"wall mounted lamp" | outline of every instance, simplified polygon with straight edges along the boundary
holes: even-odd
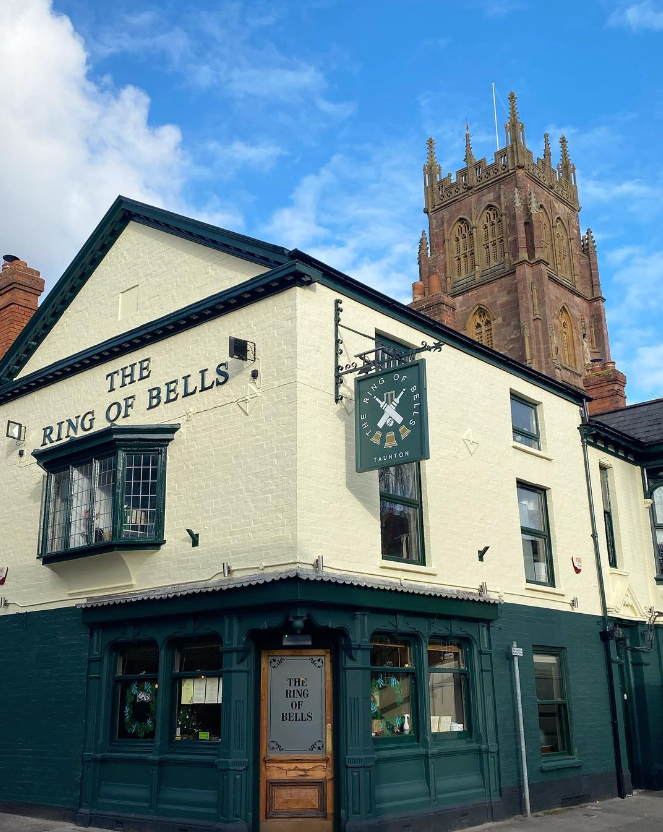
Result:
[[[230,336],[229,339],[229,357],[244,361],[256,361],[256,346],[254,342]]]
[[[192,542],[192,547],[198,547],[199,543],[199,533],[195,533],[192,529],[186,527],[186,531],[190,537]]]
[[[480,562],[484,561],[485,554],[486,554],[490,547],[490,545],[487,545],[483,547],[484,548],[478,550],[478,558]]]

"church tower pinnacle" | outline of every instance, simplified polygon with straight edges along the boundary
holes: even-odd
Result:
[[[475,159],[468,124],[465,133],[465,167],[444,176],[436,159],[434,139],[428,139],[424,178],[424,210],[429,219],[429,234],[422,233],[418,252],[419,278],[413,286],[413,307],[518,360],[561,381],[587,390],[594,399],[589,408],[595,414],[625,405],[625,378],[611,361],[603,297],[601,291],[595,241],[590,229],[581,237],[575,164],[571,162],[566,136],[560,136],[560,162],[553,168],[549,134],[544,134],[543,158],[535,159],[527,143],[514,92],[509,93],[509,116],[505,126],[506,145],[490,158]]]

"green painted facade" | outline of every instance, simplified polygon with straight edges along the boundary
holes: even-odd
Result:
[[[280,582],[201,595],[94,608],[18,614],[0,618],[0,638],[5,648],[5,668],[0,694],[5,719],[0,748],[0,807],[38,803],[43,812],[58,806],[77,812],[79,822],[114,826],[115,819],[164,824],[163,828],[257,830],[259,661],[261,649],[280,647],[283,633],[292,632],[292,617],[303,617],[314,647],[332,649],[334,688],[334,731],[338,828],[347,830],[400,829],[405,822],[416,829],[459,828],[520,812],[520,777],[510,644],[522,646],[521,677],[533,808],[538,809],[615,795],[616,785],[600,618],[515,605],[493,605],[289,579]],[[620,722],[625,760],[631,760],[635,785],[660,788],[663,763],[661,680],[663,667],[663,639],[658,631],[652,652],[632,652],[626,646],[643,646],[639,627],[623,628],[625,637],[612,645],[619,700],[626,702]],[[222,727],[220,743],[174,742],[173,655],[178,638],[211,633],[221,636],[224,651]],[[373,739],[371,732],[370,644],[374,633],[395,633],[411,640],[417,667],[416,714],[413,736]],[[156,740],[114,740],[113,659],[117,645],[155,639],[161,650]],[[468,657],[471,730],[467,738],[436,738],[430,731],[425,664],[426,641],[435,636],[461,641]],[[573,755],[552,762],[540,752],[532,647],[566,649]],[[20,701],[21,719],[10,716]]]

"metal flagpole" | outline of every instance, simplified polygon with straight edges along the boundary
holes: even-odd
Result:
[[[499,150],[498,125],[497,120],[496,106],[495,91],[495,83],[496,82],[492,81],[492,89],[494,112],[495,129],[496,143],[496,150]]]
[[[519,659],[523,654],[523,649],[518,647],[514,640],[511,649],[511,654],[513,658],[518,722],[521,761],[525,815],[531,817],[529,786],[524,727],[521,693],[519,665]]]

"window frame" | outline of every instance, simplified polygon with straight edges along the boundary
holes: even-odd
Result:
[[[618,569],[618,563],[616,541],[614,530],[610,476],[611,466],[601,464],[599,467],[604,523],[604,528],[606,543],[609,568]]]
[[[418,540],[418,551],[419,557],[415,559],[407,559],[400,557],[381,554],[381,560],[421,566],[426,564],[426,560],[423,515],[422,480],[420,461],[402,464],[416,466],[414,470],[415,482],[415,498],[410,498],[384,491],[380,488],[380,472],[397,466],[388,466],[384,469],[379,469],[378,476],[378,498],[381,505],[383,499],[393,503],[415,509],[417,514],[416,529]],[[413,362],[416,358],[412,353],[412,348],[377,332],[375,337],[376,353],[376,369],[388,369]],[[380,509],[380,536],[382,536],[382,513]],[[388,354],[386,358],[381,357],[382,350],[386,350]]]
[[[121,549],[154,549],[164,544],[167,447],[180,427],[179,423],[156,425],[124,426],[115,425],[47,448],[34,450],[32,455],[45,472],[45,485],[43,492],[37,557],[44,562],[53,562]],[[114,481],[112,485],[110,539],[96,542],[92,532],[92,542],[77,546],[69,546],[72,530],[72,490],[73,472],[91,463],[93,473],[88,498],[89,507],[93,507],[97,492],[93,481],[100,462],[110,458],[115,460]],[[126,509],[127,457],[135,454],[157,454],[157,465],[155,517],[153,534],[148,537],[131,537],[124,534],[123,516]],[[50,535],[49,530],[54,482],[57,475],[69,470],[67,502],[62,545],[57,549],[49,550]],[[87,535],[94,524],[90,521]]]
[[[395,641],[400,641],[409,648],[413,663],[410,667],[392,667],[381,665],[373,665],[370,654],[368,670],[372,696],[372,690],[373,674],[377,672],[391,671],[396,673],[410,675],[410,687],[411,717],[410,730],[409,734],[391,734],[384,736],[376,736],[371,733],[371,738],[377,747],[396,743],[401,744],[414,744],[419,743],[422,732],[419,720],[418,681],[417,643],[414,637],[392,632],[377,631],[371,634],[370,639],[372,653],[375,638],[389,638]],[[371,709],[371,722],[373,718]]]
[[[203,751],[209,746],[216,749],[221,741],[223,733],[223,692],[221,702],[217,702],[221,707],[219,718],[219,738],[206,740],[198,738],[187,738],[177,737],[179,702],[179,683],[184,679],[190,679],[214,677],[219,679],[219,685],[223,691],[224,661],[224,648],[223,641],[218,633],[204,633],[199,635],[179,637],[172,640],[170,644],[170,676],[168,680],[170,684],[170,715],[168,727],[168,743],[171,748],[175,748],[183,753]],[[221,668],[216,670],[177,671],[177,661],[178,653],[183,647],[193,645],[197,642],[203,644],[208,641],[218,643],[221,660]]]
[[[110,716],[110,734],[109,738],[111,746],[118,744],[134,748],[154,745],[157,739],[160,712],[159,677],[162,665],[162,650],[157,640],[153,637],[131,641],[125,641],[113,643],[110,653],[112,663],[111,672],[112,694],[111,698],[112,708]],[[123,682],[140,681],[150,681],[154,684],[156,693],[156,700],[154,734],[153,738],[141,738],[119,737],[120,703],[120,695]],[[150,643],[155,644],[157,655],[157,671],[153,673],[131,674],[121,674],[117,672],[117,663],[120,652],[123,648],[146,645]]]
[[[663,582],[663,517],[659,518],[656,509],[656,492],[661,490],[663,494],[663,482],[659,481],[654,481],[651,486],[649,492],[652,502],[650,512],[653,544],[656,561],[656,576],[659,581]],[[658,542],[658,533],[660,532],[662,538],[662,542]]]
[[[550,705],[563,706],[565,710],[564,735],[567,747],[565,751],[551,752],[543,752],[539,737],[539,749],[542,761],[551,761],[574,758],[575,754],[573,740],[573,733],[571,723],[571,709],[569,693],[567,659],[566,648],[552,647],[537,645],[532,647],[532,663],[534,674],[534,690],[537,708],[537,721],[540,731],[540,718],[539,705]],[[560,699],[550,700],[539,700],[536,689],[536,666],[535,659],[536,655],[545,656],[555,656],[559,659],[560,680],[564,696]]]
[[[510,409],[512,432],[512,441],[518,444],[531,449],[541,451],[542,449],[541,426],[539,416],[539,409],[540,405],[513,391],[510,391]],[[536,428],[535,434],[526,429],[519,429],[514,425],[513,414],[511,404],[514,401],[529,408],[533,411]],[[523,436],[536,444],[530,445],[516,438],[516,434]]]
[[[521,542],[524,534],[533,536],[544,541],[544,545],[546,558],[546,565],[548,577],[547,581],[529,580],[525,569],[525,579],[527,584],[533,584],[539,586],[548,586],[552,588],[556,587],[552,550],[548,506],[547,493],[548,489],[519,480],[516,481],[517,491],[521,488],[539,494],[542,499],[542,520],[543,530],[536,529],[531,527],[523,526],[520,522],[520,508],[518,508],[521,534]],[[525,566],[524,554],[523,550],[523,563]]]
[[[431,730],[432,741],[442,743],[451,741],[471,739],[473,734],[473,724],[471,710],[472,697],[471,690],[471,683],[472,679],[469,664],[469,651],[468,644],[462,640],[455,640],[442,636],[431,636],[426,645],[426,666],[428,689],[428,699],[429,715],[432,716],[432,706],[430,694],[430,676],[436,674],[455,674],[463,678],[462,686],[465,723],[465,729],[461,731],[440,732]],[[431,645],[440,644],[444,642],[458,646],[462,651],[464,667],[460,668],[431,668],[427,658]]]

